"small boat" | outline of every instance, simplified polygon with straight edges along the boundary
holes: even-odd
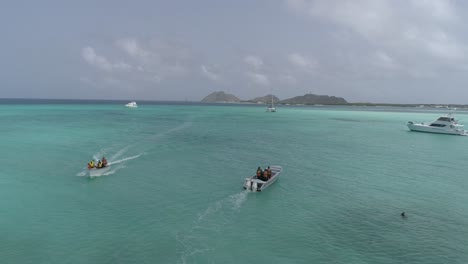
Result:
[[[138,107],[136,102],[134,100],[133,102],[127,103],[125,106],[129,108],[137,108]]]
[[[267,107],[267,110],[265,111],[270,112],[276,112],[276,108],[272,106]]]
[[[244,189],[252,191],[256,191],[260,192],[266,189],[278,179],[280,174],[282,171],[282,167],[280,166],[270,166],[270,167],[272,174],[271,178],[266,181],[264,181],[260,179],[255,175],[245,179],[243,186]]]
[[[276,108],[274,107],[273,94],[271,94],[271,104],[267,107],[266,111],[269,112],[276,112]]]
[[[96,167],[88,169],[89,171],[89,177],[91,178],[101,176],[110,170],[111,166],[109,165],[99,168]]]
[[[429,123],[415,123],[409,120],[407,123],[408,128],[412,131],[443,134],[459,135],[468,136],[467,131],[463,129],[463,125],[459,124],[457,120],[454,119],[452,112],[450,112],[445,116],[441,116],[436,120]]]

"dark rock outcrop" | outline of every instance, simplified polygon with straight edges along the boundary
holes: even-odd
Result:
[[[202,99],[201,102],[212,103],[236,103],[240,102],[240,99],[235,96],[231,94],[228,94],[222,91],[216,91],[218,92],[214,92]]]
[[[272,95],[268,95],[261,97],[257,97],[253,99],[249,100],[248,101],[248,102],[255,103],[260,103],[269,104],[271,103],[271,99]],[[273,101],[275,104],[279,102],[280,101],[279,98],[273,95]]]
[[[324,95],[307,94],[303,96],[298,96],[280,101],[279,103],[284,104],[303,104],[310,105],[314,104],[335,105],[339,105],[348,104],[348,102],[344,99],[345,98],[332,96]]]

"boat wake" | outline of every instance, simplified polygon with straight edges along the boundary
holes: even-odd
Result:
[[[139,157],[145,153],[140,153],[140,154],[133,156],[124,158],[119,160],[111,161],[108,162],[109,165],[112,165],[124,162],[130,160],[135,159]]]
[[[94,175],[90,178],[94,178],[103,176],[107,176],[113,174],[119,170],[123,168],[126,168],[126,166],[122,164],[114,167],[111,167],[111,170],[105,172],[101,174]]]
[[[110,170],[106,171],[101,174],[99,174],[92,177],[97,177],[110,175],[113,174],[119,170],[126,167],[125,165],[119,163],[122,163],[129,160],[135,159],[143,155],[145,153],[140,153],[140,154],[133,156],[127,157],[117,160],[112,161],[112,160],[108,162],[108,165],[111,166]],[[78,176],[83,177],[88,176],[88,170],[89,169],[85,168],[84,169],[76,174],[76,176]],[[119,156],[124,152],[119,151],[118,153],[112,156],[112,158],[117,157],[115,156]],[[96,155],[92,156],[95,157]],[[121,164],[119,165],[116,164]]]
[[[181,249],[179,252],[181,263],[193,262],[189,259],[195,255],[202,254],[215,250],[217,239],[213,239],[213,237],[222,236],[224,228],[232,223],[233,216],[238,213],[246,200],[248,195],[248,191],[244,191],[231,195],[209,207],[198,215],[191,228],[185,234],[177,234],[176,238]]]
[[[148,144],[148,142],[154,143],[159,140],[166,136],[169,136],[173,133],[189,128],[193,123],[189,121],[180,125],[162,132],[146,137],[140,140],[134,142],[120,149],[111,156],[107,158],[109,165],[113,165],[128,161],[129,160],[135,159],[145,154],[145,151],[150,151],[150,149],[154,147],[154,144]],[[104,156],[108,156],[110,151],[114,147],[104,148],[93,154],[93,160],[98,161]],[[102,175],[109,175],[114,173],[120,169],[124,167],[112,167],[111,170],[102,173]],[[76,176],[84,177],[89,175],[87,168],[83,168],[82,171],[78,172]],[[135,153],[138,149],[139,154],[122,158],[122,156],[129,152]]]

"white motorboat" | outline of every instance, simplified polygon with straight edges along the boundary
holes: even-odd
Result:
[[[271,172],[271,176],[268,180],[264,181],[265,180],[260,179],[255,175],[245,179],[243,186],[244,189],[256,192],[256,191],[260,192],[266,189],[278,179],[280,174],[282,171],[282,167],[280,166],[270,166]]]
[[[129,108],[137,108],[138,107],[136,102],[134,100],[133,102],[127,103],[125,106]]]
[[[101,176],[110,170],[111,166],[109,165],[99,168],[96,167],[88,169],[89,171],[89,177],[91,178]]]
[[[463,129],[463,125],[459,124],[457,120],[455,120],[451,112],[445,116],[440,116],[437,120],[427,123],[415,123],[409,120],[407,123],[408,128],[412,131],[432,133],[446,134],[457,135],[461,135],[465,136],[468,135],[466,130]]]

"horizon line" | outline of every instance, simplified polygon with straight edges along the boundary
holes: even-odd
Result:
[[[40,100],[63,101],[98,101],[121,102],[137,101],[144,102],[189,102],[206,103],[206,102],[189,100],[159,100],[137,99],[133,100],[123,99],[88,99],[78,98],[80,99],[72,98],[23,98],[17,97],[19,98],[0,98],[0,100]],[[451,105],[456,106],[468,106],[468,104],[462,104],[450,103],[452,104],[440,103],[384,103],[362,102],[348,102],[347,104],[360,104],[367,105],[365,104],[374,105],[424,105],[449,106]],[[251,100],[241,100],[237,103],[248,102]],[[208,102],[209,103],[231,103],[231,102]],[[236,102],[232,102],[232,103],[236,103]]]

